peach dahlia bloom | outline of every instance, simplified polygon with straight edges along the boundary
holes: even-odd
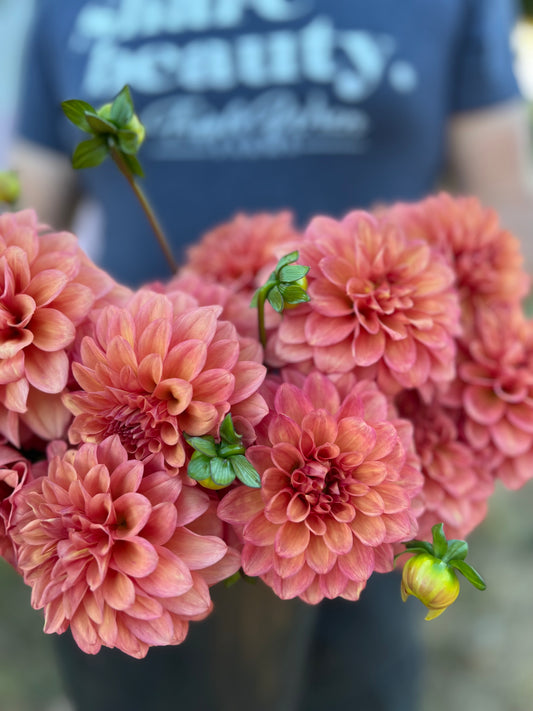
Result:
[[[48,476],[39,478],[20,492],[17,499],[16,520],[12,535],[16,547],[18,567],[32,590],[32,607],[45,610],[45,633],[62,633],[69,627],[78,646],[87,653],[96,654],[102,646],[117,648],[134,657],[143,658],[151,646],[180,644],[185,638],[190,620],[204,619],[212,607],[208,586],[233,574],[240,565],[239,556],[217,536],[196,533],[191,529],[210,507],[209,497],[198,487],[183,486],[181,478],[168,476],[161,455],[144,462],[129,458],[117,435],[97,445],[89,444],[53,457],[49,464]]]
[[[497,466],[492,473],[510,488],[517,489],[533,476],[533,323],[524,320],[520,308],[498,307],[478,312],[470,342],[462,344],[459,355],[458,376],[453,388],[442,397],[455,406],[462,406],[464,414],[464,433],[466,440],[477,451],[493,450],[495,454],[493,458]]]
[[[258,275],[265,272],[265,280],[277,262],[276,252],[286,244],[288,252],[292,251],[294,242],[300,238],[300,234],[295,229],[291,213],[286,211],[275,214],[261,213],[254,215],[238,214],[231,220],[217,227],[203,236],[197,244],[189,248],[187,261],[181,273],[193,272],[199,274],[205,279],[228,286],[236,291],[253,292],[260,284],[256,283]]]
[[[523,267],[523,258],[521,254],[519,241],[499,224],[498,215],[494,210],[483,207],[476,197],[454,197],[444,192],[413,204],[397,204],[385,211],[385,218],[400,225],[410,238],[423,239],[443,253],[456,274],[457,286],[463,308],[472,309],[472,302],[505,301],[516,303],[525,296],[529,287],[529,278]]]
[[[417,497],[420,507],[418,518],[419,529],[418,538],[431,541],[431,527],[437,523],[443,522],[448,538],[465,538],[485,518],[487,511],[487,502],[494,489],[494,480],[483,459],[464,439],[461,432],[459,411],[445,408],[436,400],[430,403],[424,403],[416,391],[404,391],[397,399],[399,414],[413,423],[415,448],[420,460],[424,477],[423,489]]]
[[[299,262],[310,266],[308,277],[311,302],[286,312],[277,334],[274,347],[278,356],[287,363],[301,363],[303,368],[310,360],[318,370],[328,373],[346,373],[358,367],[371,367],[377,371],[378,382],[388,391],[421,386],[428,381],[445,382],[454,377],[455,337],[459,329],[459,311],[452,270],[424,242],[409,241],[399,229],[383,224],[365,212],[352,212],[340,222],[324,217],[315,218],[310,224],[301,245]]]
[[[356,601],[372,572],[391,570],[393,563],[393,543],[411,538],[416,531],[416,521],[410,505],[422,482],[418,469],[413,466],[395,424],[387,419],[388,403],[373,383],[366,383],[361,390],[355,390],[342,400],[334,384],[325,376],[316,372],[307,377],[301,389],[289,383],[282,383],[276,392],[274,409],[266,420],[267,428],[259,444],[248,448],[246,455],[262,476],[261,490],[237,487],[224,496],[218,508],[218,517],[234,526],[243,539],[242,564],[245,574],[261,577],[281,599],[299,597],[310,603],[337,596]],[[369,413],[365,412],[365,399],[372,402]],[[371,388],[372,398],[365,396],[365,388]]]
[[[64,396],[64,401],[75,417],[69,431],[71,442],[98,442],[112,434],[118,434],[128,452],[139,459],[161,451],[168,466],[179,469],[186,463],[185,434],[193,436],[216,435],[220,424],[230,409],[253,426],[266,414],[266,404],[257,391],[265,375],[265,368],[259,361],[262,351],[255,342],[249,343],[240,340],[233,325],[218,318],[221,311],[220,306],[196,307],[191,297],[177,291],[168,296],[141,289],[132,298],[126,308],[109,307],[102,312],[96,323],[93,337],[84,337],[81,346],[81,362],[72,364],[73,373],[82,389]]]
[[[61,400],[61,393],[67,384],[69,373],[68,349],[73,343],[77,327],[86,317],[95,302],[114,286],[112,279],[92,264],[79,247],[75,237],[67,232],[48,233],[38,224],[35,212],[28,210],[17,213],[8,213],[0,216],[0,278],[2,285],[0,299],[0,433],[16,446],[20,446],[19,426],[21,422],[40,437],[47,440],[62,436],[70,417]]]

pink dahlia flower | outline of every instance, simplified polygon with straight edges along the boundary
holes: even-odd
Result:
[[[68,349],[74,341],[76,328],[86,317],[95,301],[112,288],[113,282],[105,273],[95,267],[79,248],[76,238],[68,233],[45,233],[31,210],[17,213],[8,213],[0,216],[0,278],[2,282],[0,301],[0,432],[16,446],[20,446],[19,426],[21,422],[40,437],[47,440],[64,435],[70,416],[61,401],[61,394],[67,384],[69,373]]]
[[[268,417],[265,438],[247,450],[247,456],[262,476],[261,490],[237,487],[224,496],[218,508],[219,518],[235,526],[243,539],[242,564],[246,574],[260,577],[283,599],[299,597],[310,603],[337,596],[356,601],[372,572],[391,570],[393,563],[393,543],[411,538],[416,531],[416,521],[411,509],[411,499],[419,490],[422,482],[419,471],[412,466],[395,424],[387,419],[388,402],[373,384],[368,383],[342,400],[332,382],[323,374],[313,373],[305,381],[301,389],[289,383],[280,384],[275,397],[275,408]],[[372,400],[371,416],[365,412],[365,399]],[[372,399],[367,388],[372,388]]]
[[[464,434],[467,442],[477,451],[482,452],[490,449],[501,456],[493,459],[498,465],[494,472],[509,488],[516,489],[533,477],[533,324],[524,320],[520,309],[508,307],[495,308],[478,311],[474,329],[469,342],[461,345],[457,380],[450,392],[443,395],[443,399],[457,407],[462,406],[464,414]]]
[[[85,653],[96,654],[102,646],[115,647],[134,657],[144,658],[150,646],[181,644],[187,634],[189,621],[203,619],[212,608],[208,585],[234,573],[240,565],[239,557],[218,536],[192,532],[191,527],[210,507],[209,497],[198,487],[183,487],[181,478],[168,476],[161,455],[144,462],[130,459],[116,435],[97,445],[85,443],[78,451],[70,450],[50,461],[48,474],[23,489],[17,497],[16,523],[13,530],[18,566],[32,590],[32,607],[45,610],[45,633],[63,633],[69,626],[77,644]]]
[[[400,230],[384,225],[365,212],[353,212],[340,222],[324,217],[315,218],[310,224],[300,248],[300,262],[310,266],[308,291],[311,301],[285,313],[275,341],[275,352],[286,363],[301,363],[304,367],[311,359],[317,369],[326,373],[346,373],[358,367],[370,367],[377,372],[378,382],[388,391],[422,386],[428,381],[445,382],[454,377],[455,337],[459,330],[459,308],[453,284],[454,273],[426,243],[409,241]]]
[[[6,445],[0,445],[0,555],[13,566],[15,562],[12,540],[9,534],[13,512],[13,500],[18,491],[32,479],[31,464],[17,451]]]
[[[470,312],[477,302],[506,301],[517,303],[528,293],[530,279],[524,269],[519,241],[499,224],[498,217],[494,210],[484,208],[475,197],[453,197],[443,193],[413,204],[397,204],[384,212],[385,218],[401,226],[409,237],[425,240],[442,252],[455,271],[461,303],[470,321]]]
[[[487,511],[487,502],[494,489],[494,480],[482,459],[462,437],[459,425],[459,412],[446,409],[436,401],[426,404],[415,391],[404,391],[397,399],[400,415],[411,421],[414,429],[415,448],[420,458],[424,480],[423,489],[417,497],[421,510],[418,516],[419,531],[418,538],[431,541],[431,527],[437,523],[444,523],[448,537],[464,539],[485,518]]]
[[[157,452],[162,452],[167,464],[173,468],[183,467],[186,459],[184,433],[193,436],[216,435],[220,424],[230,409],[253,426],[263,418],[268,408],[257,391],[265,375],[265,367],[259,362],[261,350],[256,342],[249,343],[240,340],[234,327],[228,322],[219,320],[221,306],[195,307],[190,297],[177,291],[168,296],[142,289],[134,295],[126,308],[109,307],[102,312],[95,325],[94,337],[86,337],[81,344],[81,362],[72,364],[73,372],[82,390],[64,395],[65,403],[75,416],[69,432],[71,442],[98,442],[112,434],[117,434],[129,453],[140,459]]]
[[[287,245],[287,253],[294,249],[294,242],[300,239],[300,234],[295,230],[291,213],[282,212],[275,214],[262,213],[254,215],[237,214],[232,220],[217,227],[206,235],[188,251],[188,260],[182,272],[194,272],[200,274],[203,278],[228,286],[236,291],[253,292],[259,285],[257,281],[258,275],[265,272],[265,280],[277,262],[277,251]]]

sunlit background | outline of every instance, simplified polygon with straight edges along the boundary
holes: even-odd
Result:
[[[437,621],[421,625],[427,651],[425,663],[422,711],[448,711],[451,707],[461,711],[531,711],[533,707],[533,515],[533,482],[517,493],[504,491],[501,487],[493,498],[488,518],[471,538],[469,558],[488,580],[488,590],[481,594],[466,584],[458,602]],[[63,694],[50,639],[41,632],[41,614],[30,609],[29,591],[6,563],[0,563],[0,711],[72,711]],[[7,169],[7,149],[12,128],[23,42],[32,7],[32,0],[0,0],[0,169]],[[533,26],[524,19],[517,26],[513,39],[517,55],[516,71],[526,100],[533,103]],[[524,0],[524,6],[533,13],[533,0]],[[418,605],[411,598],[407,604]]]

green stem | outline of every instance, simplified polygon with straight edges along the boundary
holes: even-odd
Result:
[[[259,339],[264,349],[266,348],[266,332],[264,314],[264,310],[266,298],[271,285],[267,284],[261,288],[258,294],[257,302],[258,322],[259,335]]]
[[[144,192],[136,181],[118,149],[112,143],[110,146],[110,154],[115,163],[128,182],[136,196],[155,234],[160,247],[173,273],[177,271],[177,264],[174,259],[170,246],[162,228]]]

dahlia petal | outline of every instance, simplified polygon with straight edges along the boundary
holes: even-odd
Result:
[[[337,344],[346,339],[354,332],[355,320],[353,315],[342,317],[331,318],[330,316],[324,316],[317,312],[313,312],[308,316],[305,326],[305,340],[310,346],[326,347]]]
[[[286,518],[294,523],[299,523],[307,518],[310,511],[310,506],[307,500],[300,493],[294,493],[291,498],[286,508]]]
[[[316,368],[323,373],[344,373],[353,369],[357,363],[351,339],[347,339],[332,346],[324,347],[314,347],[312,353]]]
[[[148,575],[155,570],[158,563],[158,555],[154,547],[147,541],[137,536],[131,538],[126,540],[117,540],[114,545],[112,561],[118,570],[126,575],[128,575],[138,578]]]
[[[271,574],[267,574],[264,579],[273,588],[275,593],[282,599],[292,599],[302,594],[306,589],[314,578],[316,574],[305,564],[299,572],[292,576],[285,578],[281,578],[275,574],[270,578]]]
[[[288,520],[287,513],[287,509],[291,501],[291,496],[292,492],[288,490],[283,490],[278,492],[269,500],[265,506],[264,513],[265,516],[271,523],[279,525],[283,524]]]
[[[180,414],[179,419],[181,430],[192,436],[201,436],[209,433],[213,431],[223,418],[215,407],[210,403],[192,400],[188,406],[186,411]]]
[[[508,407],[506,411],[506,415],[509,422],[514,426],[529,433],[533,433],[533,408],[529,403],[521,402],[515,404],[511,407]]]
[[[348,580],[344,589],[340,596],[342,598],[351,601],[359,601],[361,593],[364,589],[366,585],[366,581],[357,582]]]
[[[160,616],[163,612],[163,607],[160,601],[153,598],[143,595],[142,591],[137,588],[136,589],[135,601],[128,608],[127,612],[128,616],[146,620],[150,619],[154,619]]]
[[[144,642],[150,646],[165,646],[172,643],[174,630],[169,612],[164,611],[162,615],[158,618],[144,621],[124,615],[124,623],[136,638],[142,642]]]
[[[499,421],[502,417],[506,408],[505,404],[494,392],[491,388],[471,386],[467,386],[464,391],[463,398],[464,407],[469,416],[481,425],[492,425]]]
[[[300,451],[294,446],[288,443],[281,442],[273,447],[271,451],[271,456],[272,462],[280,471],[289,473],[304,465],[304,459]]]
[[[30,388],[27,403],[27,410],[22,416],[22,420],[29,429],[38,436],[47,441],[52,441],[63,437],[71,418],[69,411],[64,406],[59,395],[52,395]]]
[[[337,564],[327,575],[321,575],[319,578],[319,587],[324,596],[329,599],[334,599],[340,596],[344,590],[347,582],[347,577],[340,569]]]
[[[337,425],[334,417],[324,410],[321,410],[306,414],[302,421],[302,429],[308,433],[312,439],[316,447],[326,444],[330,444],[336,441],[337,434]]]
[[[16,357],[18,353],[31,344],[34,338],[33,332],[27,329],[14,328],[10,336],[6,334],[0,343],[0,358],[10,360]]]
[[[387,365],[393,370],[399,372],[406,372],[412,369],[415,365],[417,353],[416,342],[410,337],[400,340],[388,340],[385,347],[384,354],[384,359]]]
[[[79,607],[70,622],[70,628],[74,639],[76,643],[81,650],[89,654],[95,654],[100,650],[101,646],[97,633],[92,622],[84,610]]]
[[[210,502],[209,498],[206,492],[202,490],[198,485],[193,487],[184,487],[179,497],[175,503],[177,514],[177,526],[181,527],[185,526],[199,518],[204,513],[208,510]],[[172,483],[172,477],[169,482]]]
[[[354,519],[350,524],[351,529],[356,537],[365,545],[374,547],[380,544],[384,541],[386,533],[385,526],[380,516],[374,516],[370,517],[365,515],[362,511],[358,511]]]
[[[326,521],[326,531],[323,538],[327,546],[337,555],[341,555],[349,551],[352,545],[353,537],[350,527],[346,523],[339,522],[332,518],[328,518]]]
[[[149,647],[146,643],[141,642],[127,627],[120,617],[117,620],[116,648],[137,659],[143,659],[147,654]]]
[[[18,351],[14,356],[0,359],[0,385],[6,384],[21,379],[24,375],[24,354],[22,351]]]
[[[223,521],[234,524],[244,524],[263,509],[263,503],[260,491],[252,489],[248,487],[239,487],[227,493],[218,505],[217,514]]]
[[[355,341],[354,354],[354,365],[363,366],[369,366],[378,361],[383,355],[385,351],[386,339],[383,331],[379,331],[375,334],[370,333],[362,329],[359,333]]]
[[[26,294],[32,297],[38,307],[44,306],[48,304],[61,293],[68,281],[67,275],[61,271],[52,269],[41,271],[34,276],[24,290]]]
[[[110,606],[106,605],[104,608],[102,621],[98,628],[98,634],[105,646],[112,648],[116,646],[118,631],[118,627],[116,619],[116,615],[114,611]]]
[[[267,546],[261,547],[246,543],[243,548],[242,553],[242,566],[245,574],[254,577],[263,575],[271,569],[273,564],[274,554],[273,546]]]
[[[163,545],[168,542],[176,529],[177,523],[177,513],[176,508],[172,502],[162,502],[153,507],[148,521],[142,530],[142,536],[153,545]]]
[[[122,336],[119,335],[112,338],[107,348],[107,359],[110,366],[119,373],[124,367],[130,368],[135,374],[138,366],[137,359],[132,344]]]
[[[172,347],[165,357],[163,367],[163,377],[178,378],[187,381],[192,381],[202,370],[205,366],[208,351],[206,342],[203,339],[197,338],[183,341]]]
[[[349,580],[356,581],[366,581],[371,575],[374,569],[374,550],[355,539],[354,538],[352,549],[344,555],[338,557],[337,562],[339,569]]]
[[[277,531],[274,543],[275,552],[282,557],[290,557],[298,555],[304,551],[309,543],[310,535],[309,529],[304,525],[300,523],[295,523],[287,521]]]
[[[220,306],[209,306],[193,309],[183,314],[178,315],[174,323],[174,339],[184,342],[191,339],[200,340],[208,343],[212,340],[217,328],[217,318],[222,310]]]
[[[233,549],[228,549],[225,555],[220,560],[213,564],[203,568],[198,573],[206,583],[211,586],[234,575],[241,567],[242,563],[240,553]]]
[[[57,351],[68,346],[74,340],[75,334],[75,328],[71,320],[61,312],[55,309],[49,308],[40,308],[34,314],[31,321],[31,327],[33,335],[33,344],[42,351]]]
[[[305,414],[313,410],[311,403],[305,394],[298,388],[288,383],[284,383],[278,389],[275,396],[275,406],[278,413],[282,413],[287,418],[294,421],[295,423],[300,424]]]
[[[69,282],[53,300],[51,306],[62,313],[76,325],[77,325],[86,317],[94,303],[95,299],[95,293],[93,289],[80,283],[73,282]],[[34,296],[37,303],[38,297]]]
[[[167,548],[179,558],[183,561],[189,570],[198,570],[218,562],[225,554],[227,550],[227,545],[219,538],[215,536],[211,536],[199,535],[185,528],[178,528],[167,544]]]
[[[341,289],[334,283],[322,279],[318,279],[310,285],[308,291],[313,303],[313,307],[318,313],[333,318],[345,317],[353,314],[353,303]],[[328,258],[321,262],[321,269],[324,270],[324,264]],[[353,269],[348,265],[348,269]]]
[[[305,559],[310,568],[318,574],[327,574],[333,567],[337,559],[336,554],[326,545],[322,536],[316,535],[311,535],[308,545],[305,551]]]
[[[258,546],[265,546],[274,544],[279,527],[271,523],[267,520],[262,512],[260,512],[245,524],[243,531],[243,538],[248,542]]]
[[[416,531],[416,524],[413,520],[408,512],[392,514],[383,514],[382,519],[385,525],[387,531],[386,542],[391,542],[404,541],[412,538]]]
[[[63,605],[63,601],[61,596],[59,596],[46,605],[44,613],[45,615],[45,622],[43,630],[46,634],[50,634],[59,633],[61,629],[62,631],[67,619]]]
[[[317,514],[312,512],[305,520],[305,524],[309,529],[315,536],[323,536],[326,531],[326,524],[323,518]]]
[[[528,451],[533,445],[533,434],[519,429],[515,427],[506,419],[502,418],[500,421],[492,425],[491,430],[492,439],[500,451],[507,456],[514,456],[521,455]]]
[[[270,442],[275,443],[289,443],[296,449],[298,446],[301,433],[300,427],[295,422],[285,415],[280,414],[271,418],[268,425],[268,434]]]
[[[383,502],[385,513],[392,514],[407,509],[410,502],[410,498],[404,489],[401,488],[399,484],[383,482],[374,488],[379,494]]]
[[[266,374],[266,369],[262,364],[249,361],[243,361],[236,364],[232,371],[235,378],[234,389],[229,399],[230,404],[240,402],[255,393],[262,383]]]
[[[152,505],[148,499],[139,493],[130,492],[122,495],[114,501],[114,506],[117,522],[117,528],[115,534],[117,538],[121,538],[136,535],[141,531],[149,519],[152,512]]]
[[[359,461],[363,461],[374,446],[376,441],[376,431],[362,419],[354,417],[349,417],[343,419],[338,425],[338,432],[336,442],[342,452],[356,453]]]
[[[67,355],[64,351],[48,352],[44,352],[35,348],[26,349],[25,358],[25,365],[26,373],[29,383],[37,389],[43,392],[52,394],[59,393],[65,388],[67,383],[69,370],[69,363]]]
[[[214,369],[212,370],[204,370],[192,383],[194,399],[212,403],[227,402],[234,390],[235,379],[233,374],[223,369]]]
[[[5,387],[5,394],[3,398],[3,405],[9,410],[19,413],[24,413],[27,409],[27,399],[29,391],[29,385],[26,379],[22,379],[18,381],[9,383]]]
[[[192,580],[190,571],[186,563],[177,556],[165,548],[158,548],[159,558],[156,568],[149,574],[137,580],[137,584],[148,596],[160,598],[173,597],[187,592],[192,587]]]
[[[107,604],[115,610],[126,610],[135,602],[135,588],[133,583],[129,577],[120,572],[110,569],[107,574],[100,588],[104,599]]]

